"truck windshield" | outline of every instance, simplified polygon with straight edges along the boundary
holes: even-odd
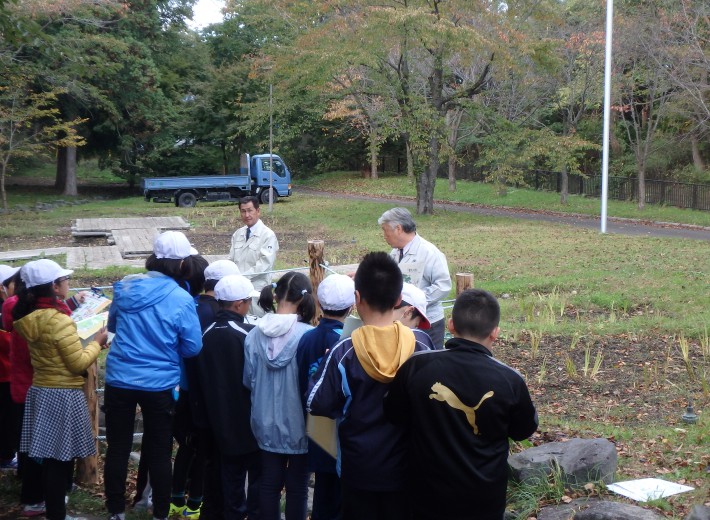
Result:
[[[285,168],[282,162],[278,159],[274,159],[273,162],[274,169],[273,171],[275,175],[279,176],[283,176]],[[269,158],[264,158],[266,159],[262,159],[261,170],[267,172],[271,170],[270,166],[270,162],[271,162]]]

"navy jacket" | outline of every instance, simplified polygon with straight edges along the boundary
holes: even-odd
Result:
[[[314,376],[326,353],[339,341],[343,328],[343,322],[323,317],[316,328],[307,332],[301,337],[296,355],[299,373],[299,386],[305,411],[306,401],[310,379]],[[336,473],[336,462],[334,458],[309,439],[308,446],[309,471]]]
[[[372,379],[364,370],[357,357],[350,336],[335,345],[320,368],[311,384],[311,389],[307,402],[307,408],[312,414],[338,419],[339,458],[337,462],[341,479],[350,486],[361,490],[386,492],[402,490],[406,484],[406,460],[407,446],[405,429],[388,421],[384,416],[382,402],[389,385]],[[415,352],[428,349],[418,340],[415,344]]]

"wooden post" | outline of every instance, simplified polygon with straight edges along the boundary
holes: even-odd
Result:
[[[96,361],[87,370],[87,377],[84,383],[83,391],[86,397],[96,448],[96,455],[77,460],[77,482],[81,485],[91,484],[95,485],[99,483],[98,472],[98,441],[96,438],[98,435],[99,413],[97,386],[98,366]]]
[[[469,273],[456,273],[456,294],[457,296],[462,293],[465,289],[473,288],[474,280],[473,274]]]
[[[323,256],[324,248],[324,240],[310,240],[308,243],[308,252],[309,260],[310,278],[313,288],[313,295],[316,305],[316,318],[319,318],[321,314],[321,310],[317,298],[317,290],[319,285],[325,277],[325,271],[321,266],[324,262]]]

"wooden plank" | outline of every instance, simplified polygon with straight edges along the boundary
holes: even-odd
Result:
[[[150,229],[122,229],[112,230],[112,236],[123,257],[135,256],[139,255],[144,256],[152,253],[154,240],[158,233],[157,229],[154,228]]]
[[[0,261],[22,260],[36,258],[36,257],[53,256],[65,254],[72,248],[66,247],[59,247],[57,248],[47,248],[43,249],[21,250],[0,252]]]

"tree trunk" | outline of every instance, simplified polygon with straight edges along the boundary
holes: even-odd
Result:
[[[7,162],[3,160],[0,173],[0,191],[2,198],[3,209],[6,211],[8,210],[7,196],[5,186],[5,182],[7,166]]]
[[[372,179],[378,179],[377,160],[378,148],[377,144],[376,131],[373,131],[370,135],[369,150],[370,148],[370,159],[371,175],[370,175]]]
[[[560,175],[560,202],[563,206],[568,204],[569,187],[569,179],[568,170],[566,166],[561,169]]]
[[[696,169],[702,172],[705,170],[705,166],[699,147],[699,143],[696,135],[691,135],[691,143],[693,163]]]
[[[638,164],[637,172],[638,180],[638,210],[644,210],[645,206],[645,160],[640,160]]]
[[[448,158],[448,188],[450,192],[456,192],[456,159],[453,155]]]
[[[76,172],[76,146],[66,147],[66,181],[63,192],[63,195],[72,196],[78,196]]]
[[[415,184],[414,164],[414,160],[410,142],[407,135],[405,138],[406,157],[407,173],[407,177],[411,184]]]
[[[67,177],[67,173],[66,168],[67,168],[66,155],[67,152],[65,147],[60,147],[57,149],[56,168],[55,187],[58,191],[62,191],[65,189]]]
[[[429,163],[421,176],[418,184],[419,188],[417,198],[417,214],[433,214],[434,196],[435,183],[439,165],[439,141],[436,136],[432,136],[429,143]]]

